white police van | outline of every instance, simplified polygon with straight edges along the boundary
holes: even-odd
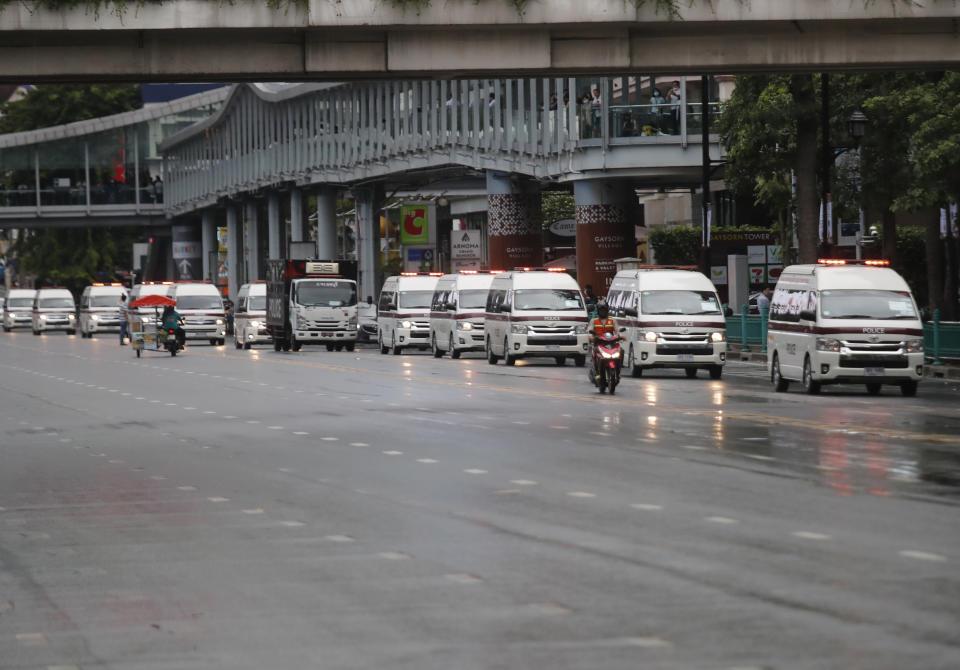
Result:
[[[430,341],[434,356],[438,358],[448,352],[453,359],[459,358],[464,351],[485,351],[484,325],[486,304],[489,288],[498,271],[464,270],[458,273],[444,275],[438,282],[434,291],[430,315]]]
[[[262,343],[272,343],[272,338],[267,328],[266,319],[266,282],[259,281],[242,285],[237,295],[237,300],[234,315],[234,344],[237,349],[250,349],[252,345]]]
[[[122,308],[127,296],[127,289],[120,283],[95,283],[84,288],[80,298],[78,328],[82,338],[92,338],[96,333],[109,332],[119,332],[121,323],[123,319]]]
[[[378,317],[378,344],[382,355],[391,352],[397,356],[406,348],[428,349],[430,345],[430,314],[435,288],[443,272],[404,272],[399,275],[387,278],[381,290]]]
[[[47,331],[63,330],[69,335],[76,334],[76,306],[73,295],[68,289],[61,287],[56,288],[42,288],[37,290],[34,299],[32,311],[32,328],[33,334],[38,336]]]
[[[819,393],[822,385],[842,383],[864,384],[869,394],[879,393],[883,385],[897,385],[904,396],[914,396],[923,375],[923,328],[915,302],[906,281],[882,260],[851,261],[827,259],[814,264],[787,266],[778,280],[771,303],[768,326],[768,373],[777,391],[786,391],[791,381],[799,381],[807,394]]]

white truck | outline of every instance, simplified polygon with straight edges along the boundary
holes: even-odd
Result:
[[[273,339],[274,351],[299,351],[303,344],[324,344],[328,351],[341,350],[354,351],[358,330],[356,262],[345,260],[269,260],[267,266],[267,328]]]

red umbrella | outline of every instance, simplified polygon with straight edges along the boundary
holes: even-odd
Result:
[[[175,306],[177,302],[173,299],[162,295],[155,294],[153,295],[149,295],[131,302],[129,307],[133,308],[144,307],[156,307]]]

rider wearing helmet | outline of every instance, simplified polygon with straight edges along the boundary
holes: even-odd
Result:
[[[588,330],[589,337],[591,345],[591,351],[593,353],[597,337],[609,332],[616,333],[616,325],[613,319],[609,317],[609,307],[605,300],[601,298],[597,304],[597,317],[591,320]],[[595,355],[592,353],[590,358],[591,362],[591,373],[595,380],[599,378],[598,372],[596,368]]]

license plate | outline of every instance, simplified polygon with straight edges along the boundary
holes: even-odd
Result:
[[[549,344],[545,347],[547,351],[559,351],[560,349],[560,345],[553,344]]]
[[[881,367],[867,367],[864,371],[865,376],[871,377],[880,376],[884,376],[885,370]]]
[[[321,335],[321,337],[331,337],[332,335],[332,333],[328,332],[322,332]]]
[[[693,362],[694,358],[694,354],[678,354],[677,357],[678,362]]]

